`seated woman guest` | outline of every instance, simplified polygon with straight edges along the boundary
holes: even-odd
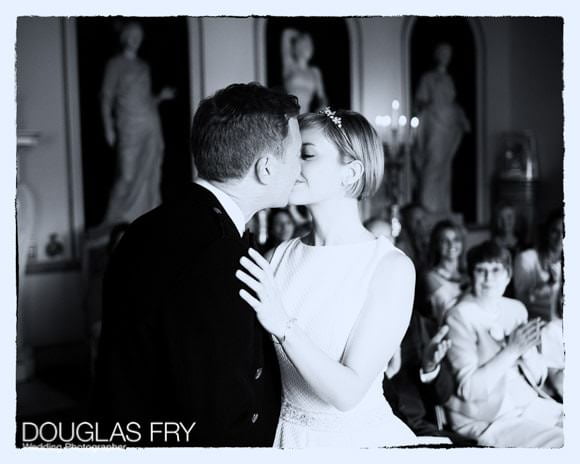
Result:
[[[538,243],[536,247],[524,251],[516,257],[514,265],[514,281],[515,297],[526,305],[530,316],[539,316],[546,320],[550,320],[556,317],[561,317],[562,254],[563,220],[561,211],[553,212],[544,225],[539,235]]]
[[[447,311],[456,304],[467,284],[468,280],[462,266],[464,246],[463,234],[461,228],[450,220],[444,220],[437,223],[433,229],[431,234],[429,248],[430,269],[426,273],[424,281],[424,290],[431,317],[441,324]]]
[[[472,290],[464,296],[458,304],[448,312],[446,322],[449,327],[448,336],[452,343],[448,353],[448,358],[458,385],[457,391],[446,404],[451,425],[456,432],[476,439],[480,445],[503,447],[561,447],[563,443],[562,418],[563,414],[562,405],[547,397],[540,388],[547,375],[546,366],[537,348],[543,323],[538,319],[528,321],[526,309],[521,302],[502,296],[511,277],[511,257],[510,252],[491,241],[487,241],[471,249],[467,258]]]

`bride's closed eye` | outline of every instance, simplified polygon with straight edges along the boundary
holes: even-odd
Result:
[[[312,143],[304,143],[302,146],[301,153],[301,157],[303,160],[307,160],[312,158],[315,156],[311,148]]]

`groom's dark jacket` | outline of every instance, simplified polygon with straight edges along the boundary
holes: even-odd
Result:
[[[126,434],[124,444],[142,446],[272,446],[280,409],[280,384],[279,369],[271,339],[258,322],[253,309],[240,298],[238,293],[242,284],[234,277],[241,255],[247,254],[248,244],[241,238],[234,224],[213,194],[193,183],[179,200],[165,204],[137,219],[129,228],[114,253],[104,279],[103,320],[92,411],[103,428],[134,421],[139,423],[141,441],[132,444],[126,440],[138,436]],[[182,428],[178,443],[176,434],[163,435],[164,427],[175,431],[180,421],[187,430],[195,422],[187,443]]]

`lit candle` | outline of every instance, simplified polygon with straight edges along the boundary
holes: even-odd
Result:
[[[407,119],[405,115],[400,115],[398,119],[399,133],[402,143],[405,144],[407,143],[406,137],[406,133]]]
[[[377,132],[383,143],[388,143],[389,139],[389,132],[387,128],[391,125],[391,117],[387,115],[377,115],[375,119],[375,123],[377,127]]]
[[[391,119],[394,123],[395,122],[398,120],[398,113],[400,106],[399,100],[395,99],[392,102],[392,114]],[[395,129],[396,131],[396,126]]]
[[[410,122],[411,130],[411,143],[413,143],[416,138],[417,134],[417,130],[420,123],[420,121],[418,117],[412,117]]]

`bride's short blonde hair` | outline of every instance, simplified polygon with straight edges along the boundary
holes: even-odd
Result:
[[[384,153],[381,141],[376,131],[364,116],[354,111],[338,110],[333,112],[333,117],[329,117],[328,113],[306,113],[299,116],[298,120],[300,129],[317,128],[322,130],[325,135],[337,148],[342,158],[345,163],[352,160],[357,160],[362,163],[364,171],[360,178],[349,187],[349,195],[359,200],[373,196],[381,184],[384,172]]]

